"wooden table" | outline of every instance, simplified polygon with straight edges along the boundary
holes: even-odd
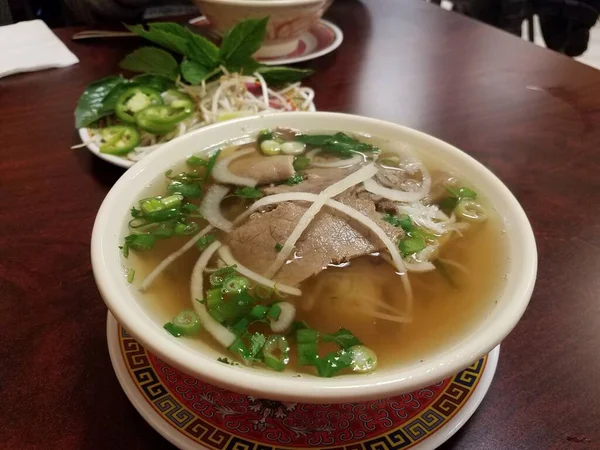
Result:
[[[479,411],[443,449],[600,449],[600,79],[598,71],[504,33],[416,0],[365,2],[338,0],[326,17],[342,27],[346,40],[336,52],[307,64],[319,72],[307,82],[316,89],[317,109],[362,114],[411,126],[446,140],[478,158],[501,178],[517,196],[528,214],[536,235],[540,257],[539,276],[531,304],[518,326],[503,344],[495,380]],[[90,81],[114,73],[119,60],[136,40],[70,42],[74,29],[55,30],[82,62],[65,69],[12,76],[0,80],[0,332],[0,449],[63,448],[99,449],[112,448],[144,449],[170,446],[144,422],[125,397],[112,370],[106,346],[106,309],[95,287],[90,265],[89,244],[93,220],[101,201],[122,171],[81,150],[68,149],[79,140],[73,126],[73,108],[80,93]]]

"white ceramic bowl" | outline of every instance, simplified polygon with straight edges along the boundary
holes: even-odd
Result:
[[[254,56],[264,58],[273,58],[289,54],[296,49],[300,36],[309,30],[312,25],[320,19],[333,0],[193,0],[218,34],[222,35],[242,20],[249,18],[262,18],[268,16],[267,34],[263,46]]]
[[[474,159],[452,146],[426,134],[388,122],[357,116],[324,112],[303,112],[257,116],[221,123],[190,133],[168,143],[139,162],[118,180],[106,197],[98,213],[93,232],[91,247],[94,276],[102,296],[113,315],[146,348],[172,365],[193,376],[230,390],[271,399],[315,403],[329,403],[375,399],[412,391],[434,383],[458,372],[494,348],[515,326],[526,308],[534,286],[537,267],[537,254],[533,232],[524,212],[516,199],[498,178]],[[347,375],[326,379],[310,376],[294,378],[292,373],[280,373],[240,366],[229,366],[216,361],[220,354],[208,347],[191,346],[191,341],[171,337],[143,308],[140,295],[134,286],[127,283],[122,268],[131,262],[122,258],[118,247],[127,233],[129,210],[141,197],[145,188],[164,174],[167,169],[202,149],[263,129],[277,126],[290,127],[302,130],[337,130],[351,132],[359,131],[396,142],[404,142],[417,148],[425,154],[442,159],[478,188],[503,218],[508,258],[507,276],[490,314],[459,336],[441,344],[437,352],[422,362],[407,366],[384,368],[371,375]]]

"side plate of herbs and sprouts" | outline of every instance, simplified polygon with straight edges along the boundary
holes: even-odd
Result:
[[[122,250],[126,265],[134,266],[139,276],[127,278],[164,313],[164,331],[179,339],[199,339],[226,354],[218,360],[278,371],[290,370],[325,377],[355,373],[369,373],[386,366],[425,357],[445,341],[449,333],[465,328],[488,310],[492,291],[502,272],[498,219],[473,186],[420,159],[418,153],[398,143],[388,143],[344,132],[300,132],[288,129],[261,130],[244,143],[211,149],[192,156],[153,185],[153,194],[132,205],[128,236],[124,238]]]
[[[164,143],[193,130],[218,122],[263,112],[315,111],[313,89],[300,85],[300,80],[311,74],[313,70],[262,65],[251,57],[261,46],[265,37],[268,18],[243,20],[225,35],[219,47],[203,37],[176,23],[150,23],[146,29],[143,25],[127,26],[129,30],[159,46],[144,46],[130,53],[120,63],[120,68],[139,74],[128,79],[121,76],[111,76],[91,83],[79,98],[75,112],[75,124],[84,143],[75,147],[86,146],[94,153],[106,160],[122,167],[129,167]]]

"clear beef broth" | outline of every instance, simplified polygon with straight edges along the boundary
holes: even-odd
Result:
[[[491,206],[478,198],[488,208],[489,218],[486,222],[472,226],[462,237],[451,239],[440,251],[440,258],[460,264],[464,269],[445,264],[449,276],[456,287],[452,286],[447,277],[436,271],[424,273],[409,273],[414,295],[413,320],[409,323],[398,323],[370,317],[358,308],[363,298],[375,298],[379,302],[402,311],[406,308],[406,299],[400,278],[388,263],[377,256],[364,256],[350,261],[342,267],[330,267],[301,284],[303,297],[288,296],[284,300],[293,302],[297,308],[296,320],[304,320],[312,327],[324,333],[333,332],[342,327],[350,330],[366,345],[375,351],[379,360],[378,370],[398,364],[405,364],[425,360],[440,347],[458,341],[463,334],[488,313],[495,303],[495,295],[501,284],[505,270],[505,258],[500,219]],[[183,309],[191,309],[190,288],[190,277],[193,266],[199,255],[198,250],[192,249],[176,261],[155,281],[142,300],[158,323],[162,325]],[[159,242],[153,251],[130,256],[136,269],[136,283],[140,282],[170,253],[182,246],[190,237],[182,237]],[[231,219],[239,214],[252,202],[229,198],[223,205],[223,214]],[[228,354],[204,331],[200,336],[189,341],[204,342],[223,354]],[[161,181],[148,192],[154,195],[163,191],[165,186]],[[300,372],[315,372],[312,368],[300,368]],[[224,233],[217,232],[217,239],[224,239]],[[292,357],[291,370],[298,370]],[[436,165],[427,164],[430,169],[437,169]]]

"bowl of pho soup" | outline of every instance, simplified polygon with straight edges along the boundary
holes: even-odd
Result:
[[[476,160],[452,146],[426,134],[388,122],[345,114],[317,112],[256,116],[210,126],[169,142],[125,173],[112,188],[98,212],[91,243],[93,269],[98,288],[112,314],[147,349],[188,374],[229,390],[276,400],[325,403],[378,399],[419,389],[458,372],[494,348],[515,326],[530,300],[537,269],[536,245],[530,224],[520,204],[501,181]]]

